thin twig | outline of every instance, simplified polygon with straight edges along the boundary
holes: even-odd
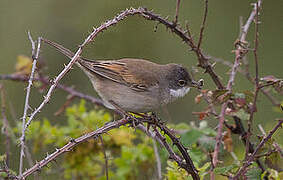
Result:
[[[31,85],[32,87],[35,72],[37,60],[38,60],[41,43],[41,39],[39,36],[38,40],[37,45],[37,50],[35,53],[35,43],[32,38],[30,32],[28,32],[28,36],[30,41],[31,41],[32,47],[32,55],[33,61],[32,68],[28,83],[27,91],[25,101],[24,111],[22,119],[22,134],[20,140],[20,147],[21,147],[20,151],[20,155],[19,172],[19,176],[23,175],[22,174],[23,168],[23,162],[25,154],[24,155],[25,141],[25,134],[26,128],[25,123],[27,119],[27,114],[30,107],[29,104],[29,98],[31,90]]]
[[[222,105],[221,110],[219,117],[218,127],[217,132],[216,141],[214,149],[212,161],[213,163],[213,167],[216,167],[218,162],[218,155],[220,147],[220,145],[222,141],[222,134],[223,136],[222,132],[223,126],[225,119],[225,113],[227,106],[228,102],[226,102]]]
[[[204,30],[207,17],[208,11],[208,0],[205,0],[204,12],[203,19],[201,26],[199,37],[198,45],[197,46],[197,50],[199,50],[202,42],[203,36],[203,34]]]
[[[103,140],[102,136],[99,136],[101,143],[102,150],[104,155],[105,165],[105,172],[106,180],[110,179],[109,178],[108,167],[108,158],[106,152],[106,151]]]
[[[53,114],[56,116],[60,115],[61,113],[65,111],[65,110],[70,104],[75,97],[74,95],[69,95],[68,97],[67,95],[67,99],[66,102]]]
[[[161,164],[160,156],[158,150],[155,140],[153,140],[153,144],[155,157],[156,159],[157,173],[158,180],[162,180],[162,177]]]
[[[204,69],[205,69],[205,73],[209,74],[216,85],[218,89],[224,89],[224,87],[221,82],[219,77],[214,71],[211,65],[208,60],[210,59],[210,57],[204,54],[201,49],[198,49],[196,44],[195,44],[193,40],[188,26],[186,31],[181,28],[182,27],[176,26],[175,27],[174,22],[170,22],[164,18],[150,11],[148,11],[142,8],[139,8],[140,11],[142,16],[147,19],[150,20],[158,21],[160,23],[164,25],[183,40],[191,49],[195,53],[198,58],[199,66]]]
[[[99,99],[89,95],[83,93],[78,91],[71,87],[58,83],[57,87],[68,93],[73,96],[77,97],[81,99],[84,99],[91,102],[92,103],[99,106],[103,106],[104,107],[103,101]],[[28,77],[23,75],[11,74],[4,74],[0,75],[0,80],[7,80],[20,81],[24,82],[28,81]],[[35,76],[34,81],[38,81],[44,84],[45,85],[50,85],[52,84],[48,78],[46,77],[36,77]]]
[[[209,152],[210,161],[211,165],[211,167],[209,171],[210,176],[210,180],[215,180],[215,176],[214,169],[215,168],[213,164],[213,159],[212,154],[213,153]]]
[[[255,149],[254,151],[248,158],[243,165],[238,171],[232,179],[235,180],[239,179],[240,175],[241,177],[242,175],[251,164],[251,163],[255,158],[255,157],[258,152],[262,147],[273,135],[277,130],[277,129],[281,127],[283,122],[283,119],[279,119],[278,122],[274,128],[270,131],[266,137],[261,140],[261,141]]]
[[[176,7],[175,20],[173,22],[175,25],[176,26],[178,22],[178,17],[180,4],[180,0],[176,0]]]
[[[274,142],[272,143],[273,147],[278,151],[276,152],[279,152],[282,159],[283,157],[283,151],[280,147],[278,143]],[[264,136],[266,136],[266,133],[261,124],[258,125],[259,129]]]
[[[258,18],[259,12],[259,3],[258,1],[255,5],[254,3],[255,15],[255,46],[253,52],[254,52],[255,68],[255,85],[254,89],[255,89],[254,93],[254,97],[252,105],[250,108],[250,116],[248,122],[248,126],[246,138],[248,142],[251,135],[254,114],[256,111],[256,105],[259,89],[260,89],[259,85],[259,81],[258,64],[258,59],[257,55],[258,45],[258,26],[259,22]],[[245,159],[247,159],[249,155],[249,144],[250,143],[246,143],[246,150]]]

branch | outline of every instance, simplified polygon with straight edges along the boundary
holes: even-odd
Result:
[[[208,0],[205,0],[205,6],[203,19],[200,31],[199,39],[197,47],[197,50],[201,49],[200,48],[201,43],[203,38],[203,34],[204,30],[207,17],[208,9]]]
[[[190,35],[188,27],[186,31],[184,30],[180,27],[175,25],[175,23],[173,22],[168,21],[167,19],[160,16],[154,13],[143,8],[139,8],[136,10],[140,12],[137,13],[139,14],[146,19],[159,22],[161,24],[162,24],[168,28],[174,33],[182,39],[191,49],[197,55],[199,64],[197,65],[206,70],[204,72],[209,74],[216,85],[218,89],[224,89],[224,87],[221,82],[219,77],[218,76],[214,71],[211,65],[208,60],[210,59],[210,57],[204,54],[201,49],[198,49],[196,44],[194,42],[191,35]]]
[[[22,119],[22,134],[20,140],[20,147],[21,147],[20,151],[20,155],[19,172],[19,176],[23,175],[22,174],[23,167],[23,163],[25,144],[25,136],[26,128],[25,124],[26,122],[28,109],[30,108],[29,103],[29,99],[32,83],[33,85],[33,81],[36,67],[37,60],[38,60],[41,43],[41,39],[40,37],[38,38],[37,51],[35,51],[35,43],[32,38],[30,34],[30,32],[28,32],[29,40],[31,41],[32,47],[32,53],[33,63],[31,72],[28,83],[27,91],[25,101],[24,111]]]
[[[108,158],[106,152],[106,151],[103,140],[102,136],[99,136],[101,143],[102,150],[104,155],[105,163],[105,172],[106,180],[109,180],[108,165]]]
[[[183,166],[186,165],[183,163],[183,159],[175,153],[171,147],[166,140],[166,138],[155,128],[154,127],[154,131],[149,130],[144,126],[140,124],[139,123],[136,127],[141,130],[146,134],[155,140],[167,150],[169,154],[169,159],[172,159],[178,163],[178,165],[186,170]]]
[[[89,101],[94,104],[105,107],[102,100],[89,95],[83,93],[75,90],[74,88],[58,83],[57,88],[69,93],[71,95]],[[0,74],[0,80],[7,80],[20,81],[24,82],[28,81],[28,77],[23,75],[11,74]],[[44,84],[45,85],[50,85],[52,84],[48,78],[46,77],[36,77],[35,76],[34,81],[38,81]]]
[[[249,156],[247,160],[244,164],[238,171],[232,179],[235,180],[239,179],[240,176],[242,176],[242,174],[246,171],[247,167],[251,165],[252,161],[254,160],[257,153],[262,147],[272,136],[277,130],[277,129],[281,127],[283,122],[283,119],[279,119],[278,123],[277,124],[269,133],[265,138],[263,138],[256,148],[254,152]]]
[[[249,18],[244,26],[240,35],[240,41],[236,44],[237,48],[235,51],[235,60],[231,70],[231,72],[229,80],[227,84],[227,88],[228,92],[226,93],[231,93],[232,91],[232,86],[235,80],[235,78],[238,66],[240,65],[240,61],[245,53],[246,53],[246,49],[244,47],[243,49],[242,43],[245,42],[245,39],[249,28],[255,16],[255,13],[258,11],[255,9],[252,11]],[[227,101],[222,105],[221,110],[219,117],[218,131],[217,134],[216,138],[216,142],[213,155],[213,163],[215,168],[218,162],[218,156],[221,140],[222,142],[222,133],[223,125],[225,120],[225,116],[226,108],[228,107],[228,103],[230,106],[234,106],[228,102],[230,101]],[[247,138],[246,143],[247,144],[249,144],[249,140]],[[261,0],[258,1],[261,2]]]
[[[155,140],[153,140],[153,145],[155,157],[156,159],[157,173],[158,180],[162,180],[162,177],[161,164],[160,156],[158,150]]]
[[[183,168],[192,175],[193,179],[196,180],[196,179],[198,180],[200,179],[198,173],[198,172],[193,163],[193,162],[190,157],[187,151],[187,147],[186,149],[180,141],[179,138],[177,138],[171,130],[162,123],[156,123],[155,125],[160,128],[160,130],[164,132],[164,134],[168,135],[168,136],[172,141],[174,146],[175,145],[176,145],[178,149],[181,153],[186,162],[185,166],[181,164],[178,165]],[[151,121],[152,119],[154,123],[155,122],[161,121],[156,117],[151,117]],[[155,131],[157,131],[156,128]]]
[[[180,0],[177,0],[176,3],[176,8],[175,19],[173,23],[174,23],[176,27],[178,20],[179,9],[180,5]]]
[[[283,151],[280,147],[279,144],[274,141],[272,144],[274,148],[275,150],[276,148],[276,151],[280,153],[281,158],[283,158]],[[261,124],[258,125],[259,129],[264,136],[266,136],[266,133]]]
[[[256,111],[256,105],[258,94],[258,93],[261,88],[259,85],[259,81],[258,66],[258,59],[257,55],[258,45],[258,27],[259,19],[258,21],[259,10],[259,6],[261,2],[262,1],[258,1],[254,6],[255,18],[255,46],[253,52],[254,52],[255,66],[255,89],[253,103],[251,107],[250,108],[250,116],[248,122],[248,127],[246,139],[247,137],[247,143],[250,138],[254,114]],[[249,154],[249,143],[246,144],[246,155],[245,153],[246,158],[246,160]]]

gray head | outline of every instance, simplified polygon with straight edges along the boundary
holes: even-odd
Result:
[[[182,97],[187,93],[188,93],[191,87],[195,87],[200,88],[200,84],[197,82],[193,81],[186,68],[178,64],[169,64],[168,67],[169,65],[170,73],[165,77],[168,79],[169,85],[169,91],[170,95],[174,98]]]

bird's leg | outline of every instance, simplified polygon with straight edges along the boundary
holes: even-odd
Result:
[[[156,114],[154,112],[150,112],[148,113],[140,115],[144,118],[145,121],[146,119],[147,125],[147,131],[149,130],[151,125],[157,126],[155,125],[158,125],[156,124],[161,122],[160,118],[158,118]]]
[[[147,131],[149,131],[151,124],[152,124],[150,115],[147,113],[141,113],[131,112],[131,113],[140,117],[142,118],[137,119],[137,118],[135,119],[139,121],[138,122],[139,124],[142,120],[142,122],[147,122]]]
[[[139,122],[139,120],[129,113],[125,111],[113,101],[112,100],[108,102],[111,103],[122,116],[127,119],[132,121],[132,125],[135,130],[136,128],[136,126]]]
[[[155,125],[160,124],[164,124],[164,122],[157,116],[155,112],[151,112],[151,113],[152,114],[148,115],[149,119],[153,122],[151,123]]]

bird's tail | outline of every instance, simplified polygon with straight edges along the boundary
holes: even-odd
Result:
[[[74,55],[74,53],[70,50],[57,43],[47,39],[42,38],[41,40],[46,43],[55,48],[55,49],[69,58],[72,58]]]

